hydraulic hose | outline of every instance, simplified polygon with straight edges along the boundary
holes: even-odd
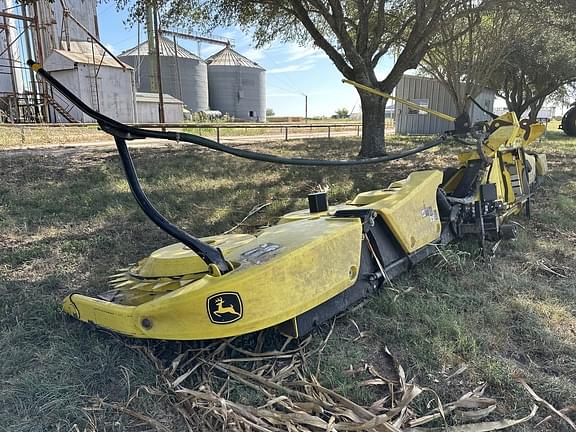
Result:
[[[141,209],[149,218],[153,222],[165,232],[179,241],[197,254],[207,265],[213,264],[217,267],[220,274],[225,274],[232,269],[226,261],[220,250],[205,243],[169,222],[151,203],[142,189],[138,180],[137,173],[127,147],[126,142],[123,138],[115,137],[116,144],[126,176],[129,185],[133,195]]]
[[[164,139],[193,144],[239,157],[252,160],[288,165],[311,166],[354,166],[388,162],[404,158],[438,146],[447,140],[447,134],[441,135],[438,139],[404,152],[379,157],[350,160],[329,160],[298,158],[288,158],[231,147],[201,136],[186,133],[174,132],[164,132],[141,129],[125,125],[96,111],[87,105],[33,60],[28,60],[28,65],[82,111],[97,121],[102,129],[114,136],[121,137],[127,140],[149,138]]]

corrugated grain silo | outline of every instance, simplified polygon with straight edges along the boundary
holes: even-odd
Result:
[[[237,119],[262,122],[266,122],[266,101],[265,70],[258,64],[236,52],[228,46],[206,60],[208,67],[208,78],[210,102],[211,108],[228,114]]]
[[[166,38],[161,36],[159,47],[163,92],[183,101],[191,112],[205,111],[209,109],[208,96],[208,82],[206,62],[197,56]],[[136,82],[137,90],[141,92],[151,92],[151,64],[148,43],[144,42],[138,46],[128,50],[119,55],[119,59],[135,68],[136,73]]]

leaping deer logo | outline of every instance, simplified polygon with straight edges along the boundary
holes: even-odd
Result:
[[[241,298],[239,294],[235,292],[221,292],[211,296],[207,300],[207,311],[211,322],[215,324],[228,324],[241,319],[243,315],[243,307]]]
[[[227,313],[232,314],[238,316],[242,315],[241,314],[235,310],[234,305],[224,306],[223,307],[224,301],[222,297],[219,297],[215,299],[216,306],[217,304],[217,309],[213,312],[214,314],[220,317],[224,314]]]

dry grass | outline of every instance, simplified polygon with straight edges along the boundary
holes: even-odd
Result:
[[[0,126],[0,149],[20,149],[40,147],[50,147],[66,145],[112,141],[110,135],[103,132],[96,126],[43,126],[12,125],[8,126]],[[282,140],[285,136],[285,128],[281,127],[275,128],[250,128],[239,126],[232,128],[220,128],[220,136],[224,139],[248,137],[270,137],[270,140]],[[288,135],[291,140],[295,138],[316,138],[328,136],[328,128],[311,128],[291,128]],[[331,136],[356,136],[360,132],[356,126],[344,126],[334,126],[330,128]],[[186,128],[186,132],[196,134],[214,139],[218,136],[215,128]]]
[[[94,127],[76,127],[72,126],[60,127],[50,127],[17,125],[11,126],[0,126],[0,149],[5,148],[25,148],[28,146],[35,146],[48,145],[48,146],[86,142],[110,141],[110,136]]]
[[[535,399],[517,379],[520,375],[538,396],[566,415],[573,416],[576,397],[576,284],[575,280],[576,142],[554,132],[540,148],[549,154],[551,174],[534,204],[532,221],[517,220],[523,226],[518,241],[501,246],[495,259],[487,262],[478,256],[475,244],[454,245],[393,282],[332,324],[321,327],[304,345],[288,344],[273,332],[213,343],[134,342],[67,319],[60,311],[60,300],[73,290],[93,294],[102,290],[106,274],[171,241],[140,214],[124,181],[116,155],[112,151],[83,149],[0,153],[0,335],[0,431],[104,431],[185,430],[207,430],[211,427],[242,430],[263,413],[262,427],[286,429],[289,421],[314,431],[310,415],[321,429],[345,422],[360,425],[385,414],[404,425],[428,415],[436,416],[428,426],[441,426],[445,423],[437,408],[441,400],[448,425],[522,418],[531,412]],[[234,228],[255,205],[271,203],[238,228],[249,233],[289,211],[304,207],[306,194],[319,186],[328,187],[331,202],[340,202],[359,191],[383,186],[417,168],[444,167],[456,161],[452,147],[400,162],[371,168],[307,169],[244,161],[208,151],[175,146],[171,149],[136,149],[135,158],[145,189],[168,217],[200,237]],[[357,154],[357,140],[306,140],[257,146],[262,150],[289,155],[348,157]],[[569,425],[541,401],[535,417],[513,427],[513,431],[570,430]],[[497,401],[463,417],[452,403],[475,389],[483,394],[468,395]],[[433,388],[436,393],[422,392],[399,412],[394,412],[403,396],[417,389]],[[397,377],[399,363],[405,371],[404,385]],[[407,146],[398,139],[392,150]],[[349,409],[356,417],[346,417]]]

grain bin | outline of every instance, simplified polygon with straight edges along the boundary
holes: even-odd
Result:
[[[22,65],[22,57],[20,53],[20,46],[18,39],[20,31],[17,20],[12,18],[4,18],[4,20],[0,19],[0,97],[10,94],[19,93],[23,92],[23,81],[21,65]],[[13,0],[0,0],[0,10],[5,10],[12,13],[15,5]],[[0,109],[3,109],[3,104],[0,104]],[[6,28],[3,27],[5,22]]]
[[[237,119],[262,122],[266,120],[265,70],[256,63],[235,51],[228,46],[206,60],[208,67],[208,83],[211,108],[228,114]]]
[[[161,36],[159,47],[163,92],[183,101],[191,112],[205,111],[209,109],[208,96],[208,83],[206,63],[202,59],[166,38]],[[150,77],[151,72],[149,65],[154,63],[150,61],[150,55],[147,41],[138,46],[126,51],[119,55],[120,59],[136,69],[136,82],[137,90],[141,92],[151,92]]]

